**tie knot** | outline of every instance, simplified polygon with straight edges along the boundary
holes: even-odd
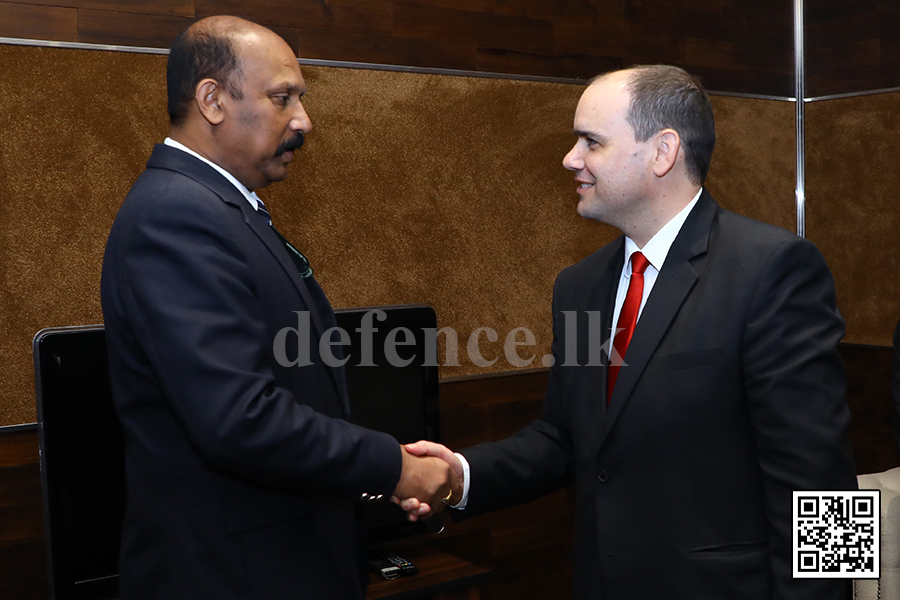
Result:
[[[265,205],[261,199],[253,193],[253,197],[257,200],[257,213],[266,221],[268,225],[272,226],[272,221],[271,216]]]
[[[646,257],[640,252],[636,252],[631,255],[632,273],[643,274],[646,269],[650,264]]]

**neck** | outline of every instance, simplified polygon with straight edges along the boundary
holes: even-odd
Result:
[[[204,143],[203,136],[198,135],[190,126],[186,125],[181,127],[171,126],[168,137],[176,141],[212,162],[218,164],[206,149],[207,144]]]
[[[681,186],[660,192],[648,206],[630,222],[620,229],[635,242],[639,248],[643,248],[657,233],[689,204],[700,190],[700,186],[692,184],[685,186]]]

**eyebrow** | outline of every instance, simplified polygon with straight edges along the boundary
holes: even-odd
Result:
[[[590,131],[580,130],[574,130],[573,133],[578,137],[583,137],[590,138],[600,143],[605,143],[609,140],[607,137],[599,133]]]
[[[282,82],[282,83],[274,85],[269,89],[270,93],[279,92],[287,92],[291,94],[297,92],[301,97],[308,91],[304,88],[289,82]]]

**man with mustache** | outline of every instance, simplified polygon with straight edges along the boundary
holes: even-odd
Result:
[[[392,437],[347,423],[349,406],[342,367],[328,367],[319,353],[319,337],[335,323],[334,314],[305,257],[273,229],[270,216],[255,190],[286,178],[289,164],[313,126],[300,100],[307,89],[292,50],[279,36],[261,26],[233,17],[214,17],[196,22],[174,42],[167,64],[170,137],[155,147],[145,170],[126,197],[109,237],[103,266],[102,293],[113,395],[126,442],[127,503],[120,560],[121,599],[275,598],[362,599],[368,579],[365,528],[356,503],[362,497],[417,497],[438,507],[453,489],[462,497],[457,477],[441,459],[410,456]],[[273,341],[280,330],[296,325],[298,312],[308,312],[312,329],[307,366],[281,365],[274,355]],[[286,356],[298,356],[297,340]]]

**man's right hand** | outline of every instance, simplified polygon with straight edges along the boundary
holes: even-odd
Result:
[[[423,516],[428,516],[443,509],[444,504],[456,504],[462,499],[462,480],[455,470],[442,458],[427,455],[417,456],[409,452],[401,445],[402,459],[402,468],[400,480],[393,493],[393,500],[399,504],[398,499],[409,500],[410,510],[402,506],[407,511],[409,520],[414,521]]]
[[[427,518],[442,510],[445,504],[452,506],[462,501],[463,479],[464,475],[462,465],[457,456],[450,450],[442,445],[426,441],[420,441],[413,444],[409,444],[404,447],[404,462],[408,456],[422,457],[418,460],[427,459],[438,460],[451,469],[457,484],[453,489],[453,496],[445,502],[446,493],[435,502],[429,502],[418,496],[408,496],[402,495],[396,490],[391,500],[407,512],[407,516],[410,521],[415,521],[421,518]]]

